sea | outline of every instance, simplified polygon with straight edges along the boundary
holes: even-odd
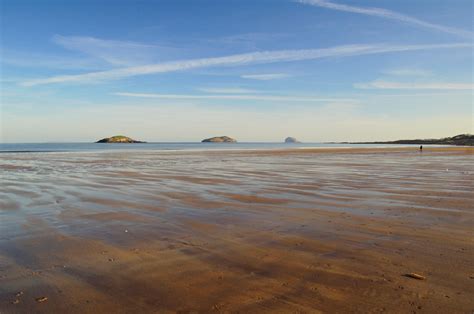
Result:
[[[40,152],[85,152],[89,151],[93,152],[102,151],[185,151],[192,150],[196,151],[217,150],[246,150],[289,149],[302,148],[300,149],[315,148],[349,148],[353,147],[364,148],[397,147],[416,147],[419,145],[414,145],[404,144],[400,145],[394,144],[360,144],[338,143],[291,143],[251,142],[229,143],[213,143],[179,142],[150,142],[146,143],[132,143],[134,144],[122,143],[0,143],[0,153],[17,153]],[[441,146],[439,145],[429,145],[432,146]]]

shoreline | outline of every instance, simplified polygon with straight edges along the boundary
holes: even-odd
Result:
[[[242,152],[259,153],[277,153],[279,154],[284,152],[295,153],[304,151],[308,153],[316,153],[321,152],[338,153],[343,152],[358,153],[384,151],[388,152],[403,151],[419,151],[417,145],[394,144],[399,146],[384,145],[373,147],[365,147],[343,146],[329,147],[325,146],[317,147],[289,147],[285,148],[277,147],[247,148],[206,148],[160,149],[122,149],[118,148],[108,149],[58,150],[18,150],[4,151],[0,150],[0,154],[23,154],[46,153],[159,153],[188,153],[223,152],[238,153]],[[474,152],[474,147],[470,146],[442,145],[423,145],[423,152],[433,152],[450,151],[457,152],[461,151],[470,152]],[[221,144],[224,145],[233,145],[231,144]],[[123,145],[130,145],[128,144],[120,144]]]

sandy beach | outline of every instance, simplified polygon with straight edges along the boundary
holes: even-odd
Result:
[[[417,148],[388,148],[304,149],[236,151],[146,152],[5,153],[0,155],[0,313],[221,313],[472,313],[474,306],[474,149],[459,147],[427,147],[420,153]],[[407,277],[408,273],[421,274],[424,280]]]

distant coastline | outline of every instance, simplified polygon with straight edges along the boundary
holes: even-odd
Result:
[[[438,139],[406,139],[391,141],[383,141],[361,142],[336,142],[339,144],[408,144],[431,145],[445,145],[468,146],[474,146],[474,135],[468,134],[462,134],[451,137],[449,137]],[[330,143],[336,143],[335,141]]]

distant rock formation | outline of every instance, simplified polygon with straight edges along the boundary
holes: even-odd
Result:
[[[201,141],[204,143],[234,143],[238,142],[234,139],[227,136],[219,136],[217,137],[208,138]]]
[[[419,144],[426,145],[430,144],[439,145],[447,145],[470,146],[474,146],[474,135],[468,134],[461,134],[452,137],[448,137],[439,139],[420,139],[404,140],[388,141],[366,142],[362,142],[350,143],[353,144]]]
[[[285,139],[285,143],[299,143],[301,142],[296,139],[297,138],[292,137],[288,137]]]
[[[125,136],[119,135],[115,136],[114,136],[107,138],[102,139],[96,142],[97,143],[145,143],[147,142],[139,141],[135,140]]]

